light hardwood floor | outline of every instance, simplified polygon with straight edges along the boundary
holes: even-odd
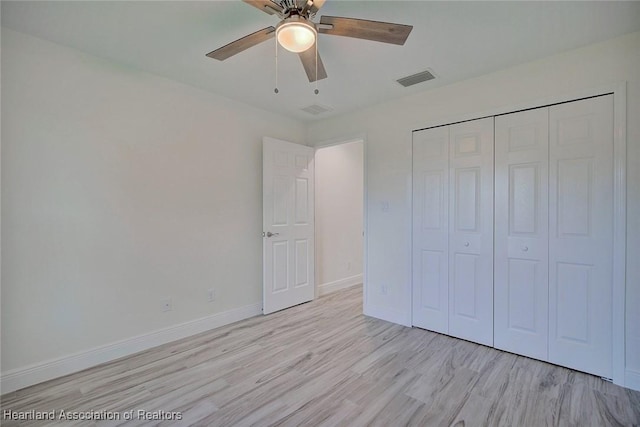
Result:
[[[619,387],[592,376],[423,330],[404,327],[362,315],[362,290],[360,286],[328,295],[313,302],[264,317],[256,317],[74,374],[2,396],[2,411],[126,411],[142,409],[148,411],[181,411],[183,420],[160,423],[166,425],[230,426],[235,425],[298,425],[463,426],[487,425],[528,426],[560,425],[577,426],[640,425],[640,393]],[[39,425],[35,422],[4,421],[3,425]],[[124,422],[100,421],[96,425],[118,425]],[[134,419],[125,425],[140,425],[146,422]],[[74,422],[78,425],[95,425],[85,422]],[[151,426],[158,421],[146,421]]]

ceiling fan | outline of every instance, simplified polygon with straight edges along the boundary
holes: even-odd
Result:
[[[403,45],[414,26],[350,18],[329,16],[321,16],[318,24],[311,21],[323,5],[326,0],[242,0],[246,3],[259,9],[268,14],[278,16],[281,20],[275,27],[271,26],[255,32],[215,50],[205,56],[222,61],[247,49],[270,39],[275,36],[280,45],[291,52],[298,53],[308,78],[312,82],[326,78],[327,76],[324,66],[317,51],[316,40],[318,33],[363,39],[399,45]]]

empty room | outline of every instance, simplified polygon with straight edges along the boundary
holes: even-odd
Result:
[[[640,426],[640,1],[352,1],[330,0],[160,1],[0,1],[1,200],[0,219],[0,425],[7,426],[252,426]]]

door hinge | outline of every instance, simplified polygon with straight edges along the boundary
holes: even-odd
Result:
[[[603,380],[611,383],[614,381],[610,378],[602,377],[600,377]]]

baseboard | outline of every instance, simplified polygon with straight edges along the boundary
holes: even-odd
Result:
[[[318,286],[318,292],[319,296],[321,296],[343,289],[358,285],[363,283],[363,274],[359,274],[353,276],[322,284]]]
[[[411,320],[408,314],[398,310],[392,309],[386,307],[382,307],[369,304],[364,304],[363,311],[365,315],[398,324],[405,326],[411,327]]]
[[[640,391],[640,372],[630,370],[626,370],[625,373],[625,387],[631,389],[635,390]]]
[[[0,377],[0,394],[4,394],[79,371],[164,344],[236,322],[262,313],[262,303],[257,303],[204,317],[109,344],[58,358],[2,373]]]

